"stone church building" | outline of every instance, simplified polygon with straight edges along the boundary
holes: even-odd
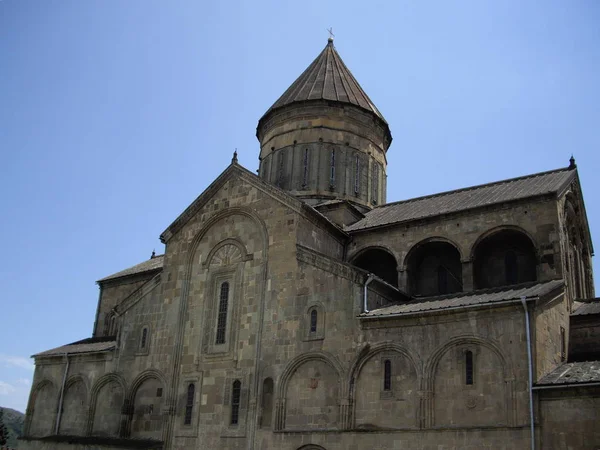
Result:
[[[160,235],[165,253],[97,281],[100,292],[92,337],[34,355],[36,367],[21,445],[24,449],[250,449],[309,450],[600,449],[600,303],[595,299],[591,260],[593,249],[575,160],[564,168],[388,204],[385,185],[388,171],[386,153],[392,141],[389,125],[345,65],[330,39],[321,53],[257,123],[260,150],[258,175],[239,165],[236,158]]]

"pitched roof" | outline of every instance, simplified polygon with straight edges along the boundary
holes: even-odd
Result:
[[[308,67],[292,84],[276,102],[269,109],[263,117],[275,109],[297,102],[312,100],[328,100],[351,104],[373,113],[385,123],[385,119],[346,66],[337,52],[333,44],[333,40],[329,39],[325,48]]]
[[[281,188],[262,179],[257,175],[242,166],[236,162],[232,162],[179,216],[178,216],[160,236],[161,242],[166,243],[208,202],[230,177],[235,176],[259,189],[292,209],[308,218],[316,220],[328,227],[330,231],[341,237],[346,238],[348,237],[347,233],[325,216],[313,207]]]
[[[365,214],[365,218],[346,228],[349,232],[415,220],[492,205],[500,203],[560,192],[567,187],[576,175],[576,170],[565,168],[556,170],[465,188],[378,206]]]
[[[570,315],[573,316],[592,315],[596,314],[600,314],[600,299],[594,299],[591,301],[582,302],[578,301],[574,303],[578,304],[578,305],[574,312]]]
[[[164,255],[157,255],[152,258],[143,262],[118,272],[103,278],[96,282],[102,282],[114,279],[137,274],[161,270],[163,266]]]
[[[553,280],[551,281],[531,284],[531,283],[492,289],[481,290],[470,292],[462,292],[441,296],[417,298],[400,304],[393,305],[363,313],[360,316],[364,318],[373,318],[383,316],[422,313],[444,309],[476,306],[483,305],[489,305],[509,300],[518,300],[524,297],[528,299],[546,295],[565,284],[562,280]]]
[[[64,355],[65,353],[72,354],[84,353],[101,352],[109,351],[116,347],[115,336],[110,337],[89,338],[78,341],[33,355],[33,357],[46,356],[51,356]]]
[[[585,361],[583,362],[575,362],[562,364],[551,372],[540,379],[536,386],[561,385],[566,385],[590,383],[600,382],[600,361]]]

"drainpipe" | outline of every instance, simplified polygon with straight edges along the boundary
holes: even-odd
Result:
[[[57,435],[59,434],[59,430],[61,419],[63,403],[64,392],[65,388],[69,366],[69,362],[68,353],[65,353],[64,355],[66,359],[66,364],[61,388],[59,402],[58,411],[55,429],[55,434]]]
[[[526,297],[522,296],[521,300],[524,310],[526,329],[528,360],[529,388],[529,396],[530,418],[531,447],[531,450],[535,450],[535,434],[534,415],[533,392],[533,367],[531,349],[530,324],[528,310],[527,308]]]
[[[374,279],[375,278],[373,274],[369,274],[367,279],[364,285],[364,295],[363,310],[364,314],[369,312],[367,305],[367,288],[368,286]]]

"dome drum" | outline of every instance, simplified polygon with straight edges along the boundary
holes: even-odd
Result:
[[[312,205],[333,199],[347,200],[365,210],[386,202],[386,153],[392,139],[388,124],[342,61],[330,40],[325,48],[313,62],[260,119],[257,128],[257,137],[261,145],[259,174],[262,179],[288,191]]]

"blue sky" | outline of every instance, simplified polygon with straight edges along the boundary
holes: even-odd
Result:
[[[0,188],[3,195],[0,231],[5,243],[0,269],[2,287],[0,339],[0,405],[24,410],[32,376],[31,354],[91,335],[98,293],[95,280],[147,259],[153,250],[163,251],[157,236],[229,163],[235,147],[241,163],[251,170],[257,169],[258,145],[254,132],[259,118],[326,45],[328,26],[334,28],[335,44],[342,58],[390,124],[394,140],[388,154],[388,201],[393,201],[567,166],[572,152],[578,163],[592,234],[600,239],[600,203],[594,194],[599,191],[600,147],[600,2],[595,0],[473,1],[226,1],[221,2],[132,0],[0,0]]]

